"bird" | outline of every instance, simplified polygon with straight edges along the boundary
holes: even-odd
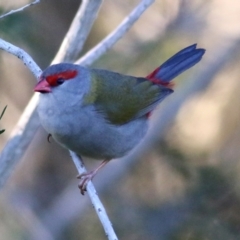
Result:
[[[52,65],[46,68],[39,77],[39,80],[33,90],[40,93],[38,107],[39,118],[42,125],[49,134],[62,146],[74,152],[81,157],[90,157],[91,159],[102,160],[101,164],[95,170],[78,175],[80,181],[78,187],[83,195],[86,191],[86,187],[88,182],[93,179],[97,172],[111,160],[115,158],[120,158],[126,155],[139,144],[146,134],[148,129],[148,124],[151,113],[157,106],[164,99],[173,92],[173,84],[171,80],[200,61],[205,52],[204,48],[197,48],[197,43],[185,48],[178,52],[148,75],[145,77],[137,77],[126,75],[111,71],[102,69],[94,69],[71,63],[61,63]]]

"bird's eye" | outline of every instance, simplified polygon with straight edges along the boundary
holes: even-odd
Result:
[[[60,79],[57,79],[56,83],[59,85],[63,84],[65,80],[62,78],[58,78]]]

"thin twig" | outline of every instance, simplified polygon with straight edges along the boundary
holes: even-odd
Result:
[[[3,109],[1,114],[0,115],[0,120],[1,120],[6,110],[7,106],[5,106],[4,109]],[[0,135],[1,134],[5,132],[5,129],[1,129],[0,131]]]
[[[76,64],[79,64],[87,66],[91,65],[92,63],[98,59],[110,49],[119,39],[123,37],[123,36],[132,26],[139,18],[144,12],[154,1],[155,0],[143,0],[121,23],[116,29],[105,38],[98,44],[77,61],[76,60]]]
[[[1,120],[7,108],[7,106],[5,106],[4,109],[3,109],[1,114],[0,115],[0,120]]]
[[[7,13],[4,14],[0,16],[0,19],[10,15],[24,10],[25,9],[34,5],[40,3],[40,0],[35,0],[35,1],[26,5],[15,10],[12,10]]]
[[[62,62],[63,60],[67,62],[71,61],[76,60],[80,53],[91,29],[94,22],[97,17],[98,12],[101,6],[103,0],[83,0],[79,9],[77,12],[75,17],[71,25],[69,30],[64,39],[56,57],[54,58],[53,63],[58,62]],[[72,47],[70,46],[74,46],[74,48]]]
[[[109,240],[116,240],[118,239],[114,231],[111,223],[106,212],[104,207],[99,198],[94,186],[92,182],[90,181],[87,185],[87,191],[88,193],[94,208],[104,228],[105,233]],[[82,161],[74,152],[70,151],[70,154],[73,161],[79,173],[83,173],[86,172],[86,169]]]

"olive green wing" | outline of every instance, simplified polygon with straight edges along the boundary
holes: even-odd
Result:
[[[104,70],[96,69],[92,69],[92,85],[90,93],[85,98],[85,102],[89,104],[95,104],[96,110],[100,112],[105,115],[107,120],[113,124],[119,125],[123,124],[132,120],[143,116],[154,109],[156,105],[168,95],[174,91],[161,85],[155,84],[145,78],[138,78]]]

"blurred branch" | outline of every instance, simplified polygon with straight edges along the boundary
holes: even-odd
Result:
[[[38,115],[36,110],[36,106],[38,102],[39,94],[34,94],[34,95],[28,104],[21,116],[14,129],[0,156],[0,188],[2,188],[5,183],[13,170],[15,166],[20,159],[24,154],[32,139],[39,125]]]
[[[38,3],[40,3],[40,0],[35,0],[35,1],[26,5],[15,10],[12,10],[7,13],[0,16],[0,19],[15,13],[22,11],[27,8],[32,6]]]
[[[22,204],[19,205],[19,206],[11,209],[11,211],[14,211],[14,214],[17,215],[16,218],[18,217],[18,220],[23,224],[27,231],[26,231],[30,236],[31,237],[27,239],[44,240],[55,240],[51,233],[45,226],[39,219],[35,212],[27,206]]]
[[[38,102],[38,94],[34,94],[28,105],[25,109],[20,119],[16,125],[11,135],[0,156],[0,188],[3,186],[13,169],[16,164],[23,155],[32,139],[35,132],[39,125],[38,116],[36,110],[36,106]],[[21,49],[1,39],[0,40],[0,49],[5,50],[5,51],[14,55],[23,61],[23,62],[33,74],[37,78],[39,77],[42,71],[39,67],[29,55]]]
[[[38,126],[39,126],[37,113],[35,109],[38,101],[38,94],[35,94],[32,98],[28,105],[25,109],[20,119],[16,125],[11,135],[0,156],[0,188],[3,186],[13,169],[16,164],[25,152]],[[14,55],[23,61],[23,62],[33,74],[37,78],[41,75],[41,70],[31,57],[30,55],[29,55],[21,49],[1,39],[0,40],[0,49],[5,50],[5,51]],[[28,120],[31,119],[31,121]]]
[[[119,39],[123,37],[123,36],[132,26],[139,18],[144,12],[154,1],[155,0],[143,0],[122,22],[117,28],[98,44],[77,61],[76,60],[76,64],[80,64],[82,65],[89,66],[90,65],[108,51]]]
[[[102,3],[102,0],[83,0],[77,13],[68,31],[56,56],[53,61],[53,63],[57,62],[66,61],[71,61],[76,59],[80,53],[91,29],[94,22],[97,17],[98,12]]]

